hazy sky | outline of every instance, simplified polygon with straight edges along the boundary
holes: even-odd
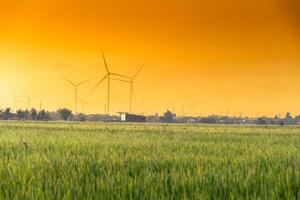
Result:
[[[63,106],[73,108],[73,89],[60,77],[63,75],[76,82],[90,78],[94,79],[79,89],[79,96],[83,98],[106,72],[100,54],[101,48],[105,52],[109,66],[112,71],[131,76],[141,65],[145,66],[135,81],[134,112],[141,113],[161,113],[167,109],[174,110],[179,114],[205,115],[213,113],[224,114],[265,115],[272,115],[282,112],[289,111],[295,114],[300,114],[300,22],[300,0],[212,0],[208,1],[190,0],[154,0],[150,1],[126,0],[103,1],[99,0],[0,0],[0,102],[2,106],[21,107],[26,107],[27,103],[18,91],[32,97],[31,106],[38,107],[40,100],[46,109],[53,110]],[[129,110],[129,85],[113,81],[111,108],[112,112]],[[106,82],[89,98],[89,104],[84,107],[79,106],[79,111],[83,109],[88,112],[103,112],[106,101]]]

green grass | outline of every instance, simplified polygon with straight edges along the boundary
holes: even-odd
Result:
[[[100,123],[96,124],[32,123],[0,122],[0,199],[221,199],[300,199],[300,127],[220,126],[194,125],[178,125],[108,124]]]

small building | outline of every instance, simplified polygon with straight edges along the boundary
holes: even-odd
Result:
[[[141,115],[127,114],[129,113],[124,113],[122,114],[121,115],[121,121],[124,122],[146,122],[146,117]]]

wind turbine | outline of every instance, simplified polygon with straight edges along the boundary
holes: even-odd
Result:
[[[39,111],[41,111],[43,106],[43,102],[41,101],[40,100],[39,107]]]
[[[77,114],[77,110],[78,98],[78,87],[85,83],[89,81],[91,79],[88,79],[78,83],[75,83],[70,80],[67,78],[63,76],[62,78],[67,81],[67,82],[73,86],[74,86],[75,92],[74,96],[75,104],[75,114]]]
[[[106,78],[108,82],[107,89],[107,115],[109,115],[110,109],[110,86],[111,76],[121,77],[124,78],[129,79],[131,78],[120,74],[111,72],[108,67],[104,54],[104,53],[105,52],[101,51],[105,67],[106,71],[106,75],[99,81],[91,91],[90,94],[92,94],[97,87],[98,87]]]
[[[27,101],[27,103],[28,111],[30,109],[31,101],[31,99],[34,97],[30,97],[23,94],[19,92],[20,95],[24,97]]]
[[[81,105],[81,112],[84,113],[85,113],[85,105],[89,105],[89,101],[85,100],[84,98],[80,98],[79,100]]]
[[[19,107],[19,103],[23,101],[21,100],[16,97],[14,97],[14,105],[15,109],[18,109]]]
[[[142,65],[134,75],[133,77],[128,80],[117,79],[113,79],[115,80],[128,83],[130,84],[130,114],[132,111],[132,101],[134,90],[134,81],[136,77],[142,69],[143,67]]]

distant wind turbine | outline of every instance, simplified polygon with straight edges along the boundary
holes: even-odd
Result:
[[[75,92],[74,96],[75,104],[75,114],[77,114],[78,96],[78,87],[87,82],[92,79],[88,79],[78,83],[75,83],[70,80],[67,78],[63,76],[62,78],[67,81],[67,82],[73,86],[74,86]]]
[[[122,77],[122,78],[131,79],[130,77],[126,76],[116,73],[111,72],[108,67],[104,54],[104,53],[105,52],[101,51],[105,67],[106,71],[106,75],[99,81],[91,91],[90,94],[92,94],[97,87],[98,87],[106,78],[108,82],[107,89],[107,111],[106,109],[107,115],[109,115],[110,109],[110,86],[111,76]]]
[[[14,97],[14,105],[15,109],[18,109],[19,107],[19,102],[23,101],[21,100],[16,97]]]
[[[89,101],[85,100],[84,98],[80,98],[79,100],[81,105],[81,112],[84,113],[85,113],[85,105],[89,105]]]
[[[39,105],[39,109],[41,112],[42,109],[42,105],[43,107],[42,101],[40,101]]]
[[[19,94],[27,100],[27,105],[29,111],[31,104],[31,99],[34,97],[30,97],[23,94],[19,92]]]
[[[134,75],[133,77],[128,80],[116,79],[112,79],[115,80],[128,83],[130,84],[130,109],[129,109],[131,114],[132,110],[132,100],[134,92],[134,81],[136,77],[142,69],[143,67],[142,65]]]

